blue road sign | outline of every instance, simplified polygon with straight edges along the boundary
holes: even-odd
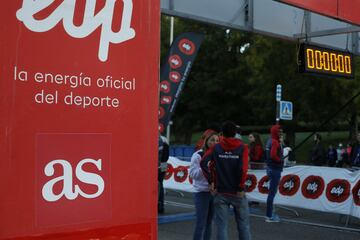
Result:
[[[293,106],[292,102],[286,101],[280,101],[280,119],[285,120],[292,120],[293,118]]]

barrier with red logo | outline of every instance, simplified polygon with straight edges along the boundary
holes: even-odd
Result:
[[[160,16],[160,2],[153,0],[93,0],[13,0],[0,2],[1,35],[0,42],[0,170],[0,187],[2,191],[0,199],[0,239],[113,239],[157,239],[157,170],[158,120]],[[130,181],[136,176],[137,182]]]
[[[290,206],[308,209],[351,215],[360,219],[360,171],[350,171],[346,169],[325,167],[305,166],[296,166],[284,169],[279,185],[278,193],[275,198],[275,204]],[[188,174],[188,169],[191,162],[182,161],[174,157],[170,157],[169,162],[170,167],[164,184],[165,188],[194,192],[190,178],[184,179]],[[266,202],[269,186],[268,178],[266,175],[266,170],[249,170],[246,182],[247,194],[249,199],[255,201]]]

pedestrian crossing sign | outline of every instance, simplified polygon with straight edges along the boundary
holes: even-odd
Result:
[[[280,119],[285,120],[292,120],[293,118],[293,106],[292,102],[286,101],[280,101]]]

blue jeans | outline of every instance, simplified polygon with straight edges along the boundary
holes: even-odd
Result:
[[[249,211],[248,202],[246,197],[240,197],[228,195],[217,194],[214,199],[215,215],[215,221],[217,229],[217,233],[216,238],[218,240],[228,240],[228,227],[229,213],[230,205],[233,206],[234,212],[234,216],[236,221],[238,233],[238,240],[251,240],[250,232],[249,215]]]
[[[281,176],[281,170],[269,168],[267,168],[267,175],[269,179],[270,183],[269,184],[269,191],[267,199],[267,203],[266,216],[268,217],[272,217],[273,211],[273,204],[274,198],[277,192],[277,191]]]
[[[197,192],[195,193],[194,194],[194,199],[196,210],[196,223],[195,230],[193,236],[193,240],[210,240],[211,238],[212,223],[214,212],[213,201],[213,197],[210,192]]]

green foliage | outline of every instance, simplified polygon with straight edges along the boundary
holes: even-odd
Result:
[[[290,130],[295,132],[295,128],[299,126],[318,126],[335,112],[355,94],[360,90],[360,83],[356,79],[352,80],[331,78],[299,74],[297,68],[297,59],[298,47],[297,43],[266,37],[252,33],[236,31],[192,21],[175,18],[175,37],[182,32],[192,31],[205,33],[205,38],[186,84],[174,115],[172,119],[174,123],[172,130],[179,142],[184,141],[191,142],[191,133],[203,130],[213,123],[230,119],[241,125],[272,125],[275,120],[275,90],[277,84],[282,84],[283,93],[281,99],[294,102],[294,120],[282,123]],[[360,96],[352,105],[331,121],[325,128],[334,131],[339,124],[348,124],[356,112],[360,102]],[[169,50],[169,33],[170,17],[162,16],[161,56],[163,60]],[[360,76],[359,68],[356,75]],[[248,48],[243,47],[249,44]],[[358,58],[356,63],[360,63]]]

